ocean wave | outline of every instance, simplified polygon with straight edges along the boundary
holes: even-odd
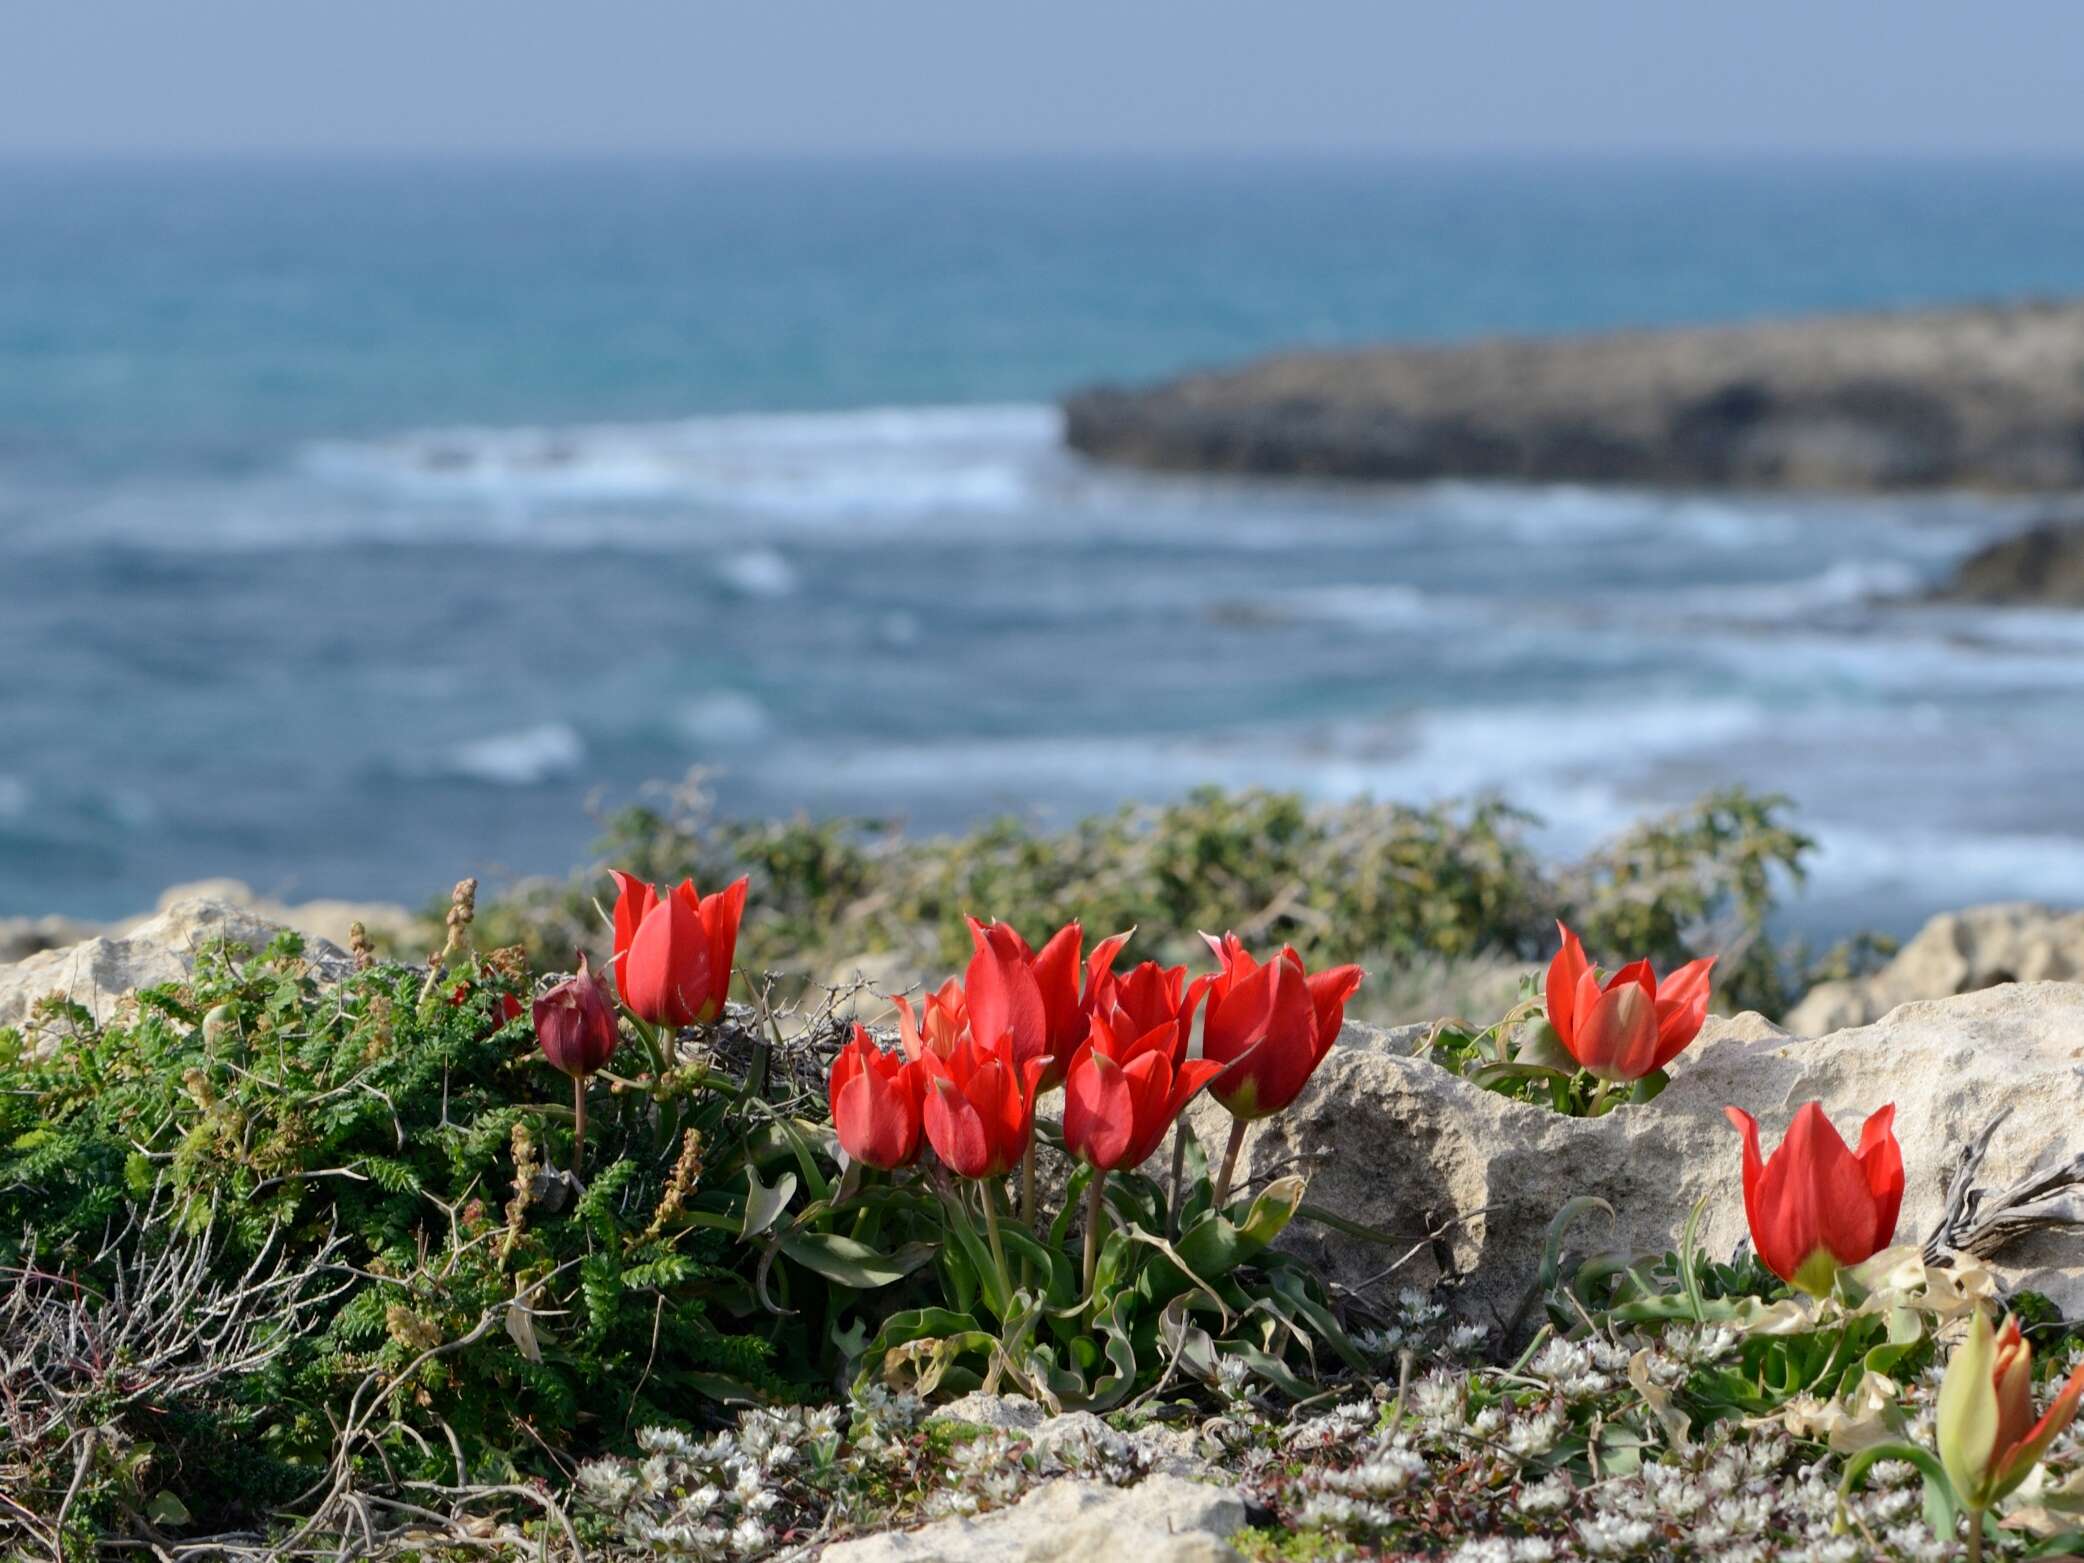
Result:
[[[28,782],[19,776],[0,772],[0,820],[16,820],[25,817],[29,810],[33,795]]]
[[[873,409],[819,413],[741,414],[654,423],[585,425],[559,428],[462,428],[424,431],[375,440],[322,442],[305,448],[299,462],[304,473],[331,484],[402,500],[511,508],[690,501],[765,515],[827,521],[854,516],[943,510],[1004,511],[1028,502],[1042,468],[1060,458],[1061,414],[1045,403]]]
[[[550,722],[457,744],[427,764],[407,767],[416,774],[471,780],[499,786],[530,787],[576,771],[586,758],[586,746],[577,731],[565,723]]]

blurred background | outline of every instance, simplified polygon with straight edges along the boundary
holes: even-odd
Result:
[[[2084,293],[2084,19],[2067,5],[1757,5],[1729,15],[1643,4],[960,6],[849,8],[221,3],[200,11],[113,2],[15,14],[0,71],[0,914],[124,915],[179,881],[229,874],[270,895],[421,901],[456,876],[562,873],[587,856],[598,813],[699,766],[728,815],[871,814],[942,832],[1008,812],[1043,824],[1209,782],[1418,803],[1495,791],[1540,816],[1535,842],[1563,855],[1727,781],[1788,794],[1817,847],[1797,924],[1905,930],[1937,908],[2015,895],[2073,902],[2084,883],[2084,618],[2067,609],[1926,602],[1964,556],[2063,509],[2065,495],[1925,487],[1908,494],[1441,479],[1404,485],[1135,471],[1068,452],[1060,399],[1092,383],[1144,381],[1283,349],[1723,321]]]

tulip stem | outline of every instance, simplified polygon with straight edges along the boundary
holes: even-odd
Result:
[[[995,1180],[987,1180],[980,1186],[989,1247],[999,1282],[1006,1296],[1010,1299],[1012,1288],[1001,1241],[997,1209],[999,1195]]]
[[[582,1171],[587,1127],[587,1081],[583,1075],[575,1075],[573,1079],[574,1108],[573,1143],[571,1172],[575,1181],[579,1179]]]
[[[1967,1563],[1981,1563],[1983,1552],[1983,1510],[1971,1508],[1968,1513],[1969,1527],[1967,1542]]]
[[[1612,1082],[1608,1080],[1601,1080],[1592,1097],[1586,1113],[1587,1118],[1599,1116],[1611,1088]]]
[[[1213,1194],[1213,1207],[1218,1210],[1223,1209],[1227,1201],[1236,1167],[1249,1126],[1248,1121],[1241,1118],[1234,1118]]]
[[[1102,1233],[1106,1219],[1104,1196],[1105,1172],[1095,1168],[1087,1190],[1083,1256],[1083,1286],[1089,1300],[1093,1291]]]
[[[1031,1136],[1024,1154],[1022,1166],[1022,1186],[1020,1216],[1023,1223],[1033,1227],[1036,1199],[1036,1143]]]
[[[1167,1239],[1175,1239],[1179,1236],[1184,1198],[1183,1190],[1187,1131],[1183,1121],[1175,1126],[1172,1161],[1169,1208],[1167,1214]]]

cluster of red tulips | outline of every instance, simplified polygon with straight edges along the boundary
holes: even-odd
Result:
[[[1101,939],[1087,956],[1081,924],[1068,922],[1037,951],[1008,923],[969,921],[975,950],[965,972],[913,1004],[895,999],[902,1054],[884,1050],[859,1024],[830,1069],[828,1098],[836,1136],[851,1163],[890,1172],[913,1164],[926,1146],[958,1178],[993,1181],[1023,1169],[1022,1214],[1032,1217],[1036,1101],[1061,1086],[1064,1148],[1093,1170],[1094,1216],[1101,1175],[1138,1166],[1155,1154],[1193,1096],[1206,1087],[1234,1120],[1214,1192],[1224,1202],[1247,1124],[1290,1105],[1333,1044],[1363,972],[1351,964],[1312,974],[1291,947],[1262,963],[1233,935],[1209,941],[1218,969],[1190,980],[1185,967],[1143,962],[1122,975],[1113,968],[1130,935]],[[1742,1184],[1753,1244],[1766,1267],[1800,1290],[1823,1296],[1839,1268],[1865,1260],[1893,1240],[1905,1177],[1890,1106],[1867,1118],[1857,1150],[1847,1147],[1816,1102],[1808,1102],[1770,1158],[1762,1156],[1756,1119],[1734,1106],[1726,1112],[1743,1137]],[[1546,979],[1546,1018],[1570,1057],[1603,1084],[1635,1081],[1666,1066],[1696,1038],[1706,1015],[1713,959],[1690,962],[1660,981],[1646,960],[1603,976],[1566,926]],[[613,966],[622,1004],[643,1027],[678,1027],[714,1021],[725,1003],[747,887],[743,879],[705,898],[688,881],[664,891],[617,871]],[[577,974],[535,1000],[535,1027],[549,1061],[574,1078],[578,1141],[584,1140],[584,1080],[609,1062],[619,1037],[615,1003],[582,954]]]
[[[1261,963],[1233,936],[1209,941],[1220,969],[1189,981],[1186,969],[1146,961],[1121,975],[1113,967],[1129,935],[1102,939],[1086,957],[1081,924],[1068,922],[1037,951],[1010,925],[969,920],[975,950],[965,972],[925,996],[917,1012],[905,998],[895,998],[902,1054],[886,1051],[859,1024],[830,1070],[829,1095],[834,1130],[850,1161],[889,1172],[909,1165],[929,1146],[951,1174],[973,1180],[996,1180],[1022,1167],[1022,1216],[1033,1217],[1034,1118],[1038,1097],[1061,1086],[1065,1151],[1093,1169],[1087,1237],[1090,1273],[1104,1173],[1137,1167],[1156,1152],[1192,1097],[1206,1086],[1233,1116],[1234,1129],[1217,1185],[1218,1205],[1226,1195],[1245,1125],[1291,1103],[1336,1039],[1362,972],[1351,965],[1311,975],[1293,948]],[[1196,1012],[1201,1014],[1200,1049],[1192,1048]]]

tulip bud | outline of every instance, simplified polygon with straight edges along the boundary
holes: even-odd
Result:
[[[1757,1120],[1733,1106],[1725,1114],[1742,1135],[1742,1184],[1749,1229],[1760,1260],[1781,1279],[1816,1298],[1829,1294],[1839,1267],[1860,1263],[1887,1246],[1894,1234],[1905,1184],[1902,1156],[1892,1129],[1894,1106],[1884,1107],[1866,1119],[1857,1152],[1847,1147],[1815,1101],[1799,1108],[1784,1140],[1769,1160],[1762,1158]]]
[[[851,1160],[886,1171],[907,1165],[917,1158],[921,1142],[923,1077],[920,1066],[883,1051],[857,1022],[850,1041],[834,1061],[828,1081],[828,1100],[837,1138]]]
[[[2040,1461],[2052,1440],[2070,1424],[2084,1395],[2084,1365],[2073,1372],[2039,1421],[2032,1419],[2032,1354],[2014,1319],[2006,1318],[2002,1331],[1995,1331],[1981,1305],[1977,1306],[1967,1339],[1956,1349],[1946,1368],[1937,1407],[1937,1438],[1942,1463],[1961,1503],[1976,1515],[2017,1488]]]
[[[578,955],[577,973],[536,998],[533,1009],[534,1026],[545,1056],[556,1068],[580,1080],[607,1065],[620,1039],[614,1006],[600,977],[590,972],[584,952]]]

